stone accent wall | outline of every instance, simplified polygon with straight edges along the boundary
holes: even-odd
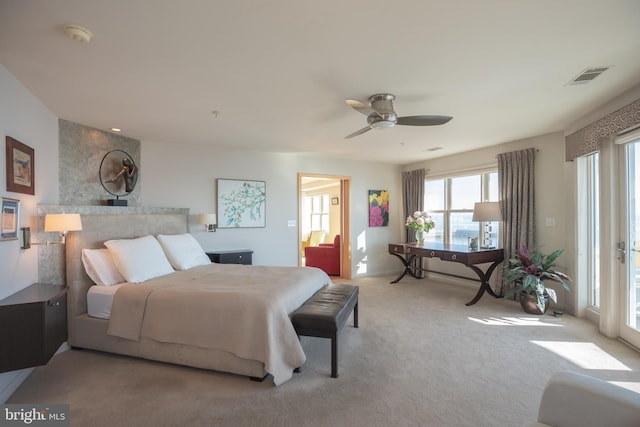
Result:
[[[115,198],[105,190],[100,183],[99,174],[100,163],[107,152],[116,149],[123,150],[132,157],[139,169],[138,181],[135,188],[129,195],[121,198],[127,200],[129,206],[139,206],[144,170],[141,164],[141,144],[139,140],[130,138],[61,119],[59,119],[59,204],[64,205],[76,205],[80,206],[95,205],[106,205],[106,200]]]

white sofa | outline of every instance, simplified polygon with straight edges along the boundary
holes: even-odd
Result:
[[[529,423],[525,427],[540,427],[544,426],[561,427],[636,427],[640,426],[640,394],[595,378],[569,371],[562,371],[553,375],[546,386],[540,404],[537,422]]]

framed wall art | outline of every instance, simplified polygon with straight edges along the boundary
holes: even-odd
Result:
[[[389,220],[389,194],[387,190],[369,190],[369,227],[375,227],[388,226]]]
[[[217,210],[218,228],[253,228],[266,226],[266,183],[263,181],[239,180],[231,179],[217,179]]]
[[[19,200],[6,198],[1,198],[0,216],[0,241],[11,240],[18,240],[18,230],[19,210],[20,204]]]
[[[6,136],[6,183],[7,191],[34,195],[34,149],[8,136]]]

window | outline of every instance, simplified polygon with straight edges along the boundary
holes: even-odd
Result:
[[[330,205],[329,194],[318,194],[320,195],[305,196],[303,200],[302,225],[302,230],[303,234],[307,234],[313,231],[322,231],[329,232],[330,222],[330,212],[329,214]]]
[[[470,237],[480,238],[482,223],[472,221],[474,203],[482,201],[498,201],[498,175],[496,170],[488,172],[435,179],[426,179],[425,184],[425,210],[430,213],[437,226],[427,234],[426,241],[467,245]],[[498,237],[498,222],[490,223],[492,243],[496,246]]]
[[[585,157],[587,178],[586,183],[587,223],[586,248],[588,288],[589,292],[589,305],[593,307],[600,308],[600,241],[599,236],[600,232],[599,199],[599,154],[597,152]]]

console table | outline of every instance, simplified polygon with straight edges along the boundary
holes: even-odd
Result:
[[[412,262],[415,258],[438,258],[444,261],[462,263],[477,274],[481,283],[480,288],[474,298],[465,305],[469,306],[475,304],[482,296],[486,292],[495,297],[500,299],[500,296],[496,295],[489,284],[490,277],[495,269],[504,259],[504,253],[503,249],[483,249],[471,250],[463,245],[447,245],[440,243],[425,243],[421,245],[414,243],[398,243],[396,244],[389,244],[389,253],[397,257],[402,261],[404,268],[403,272],[394,280],[390,283],[396,283],[404,277],[407,273],[416,278],[420,278],[413,269],[418,269],[422,271],[433,271],[411,266]],[[491,263],[491,264],[484,272],[477,265]],[[459,276],[443,272],[436,272],[440,274],[468,279],[467,277]]]

